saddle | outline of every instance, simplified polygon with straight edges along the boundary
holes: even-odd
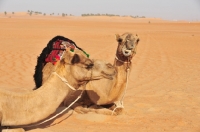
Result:
[[[43,67],[44,67],[46,63],[50,62],[54,64],[56,64],[57,61],[62,58],[62,54],[59,54],[67,48],[71,48],[69,49],[73,52],[76,47],[79,51],[80,49],[89,59],[89,54],[88,54],[81,48],[77,46],[75,42],[63,36],[56,36],[50,40],[47,44],[47,46],[43,49],[41,53],[38,57],[37,59],[37,63],[35,67],[35,71],[34,75],[33,75],[36,86],[35,90],[36,89],[39,88],[42,84],[42,80],[43,72],[42,74]]]
[[[66,41],[60,40],[58,38],[58,40],[54,42],[52,46],[53,46],[51,52],[47,55],[45,59],[45,63],[52,62],[50,63],[56,64],[57,61],[60,60],[64,52],[63,51],[67,49],[65,48],[70,48],[70,52],[71,51],[73,52],[76,47],[73,44]],[[61,46],[62,44],[62,48]]]

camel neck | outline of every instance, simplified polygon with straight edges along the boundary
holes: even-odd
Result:
[[[131,62],[129,63],[125,63],[116,59],[115,58],[114,65],[117,71],[116,80],[115,82],[114,80],[114,84],[111,90],[110,91],[108,96],[111,97],[113,97],[114,100],[119,97],[118,95],[124,92],[125,87],[127,79],[128,75],[127,77],[128,71],[127,73],[128,69],[131,69]]]
[[[125,71],[128,71],[126,70],[131,68],[131,61],[128,61],[128,59],[126,59],[127,61],[120,60],[116,55],[114,62],[114,66],[117,68],[120,68],[120,70],[122,66],[122,70],[124,67]]]
[[[11,97],[10,94],[12,93],[8,93],[2,97],[0,99],[7,98],[4,96],[10,96],[6,102],[6,103],[2,104],[2,110],[1,110],[4,114],[5,115],[2,119],[1,125],[4,126],[8,126],[25,125],[38,122],[46,118],[50,115],[54,113],[58,107],[59,106],[70,91],[69,88],[66,87],[64,83],[58,83],[58,80],[60,80],[56,75],[52,75],[43,86],[36,90],[32,91],[29,93],[19,94],[15,94],[13,92]]]

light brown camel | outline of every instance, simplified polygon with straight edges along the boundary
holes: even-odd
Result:
[[[107,71],[112,74],[106,74],[102,71],[102,67],[98,68],[93,61],[81,53],[75,52],[66,51],[62,60],[58,61],[52,73],[43,85],[38,89],[30,92],[24,93],[16,93],[4,90],[0,90],[0,119],[1,127],[2,131],[13,132],[22,132],[25,130],[21,127],[24,125],[27,125],[38,122],[46,118],[56,111],[58,107],[63,101],[66,96],[69,96],[72,91],[69,87],[70,86],[76,89],[87,82],[91,80],[104,78],[105,77],[111,79],[113,74],[115,73],[115,69],[109,67]],[[7,126],[11,128],[7,129]],[[66,84],[67,81],[67,86]]]
[[[121,35],[116,34],[116,39],[118,43],[118,45],[114,62],[113,66],[117,69],[117,73],[112,80],[104,79],[90,81],[86,86],[86,91],[89,98],[94,104],[99,105],[109,105],[114,103],[115,105],[112,106],[112,109],[117,108],[123,108],[123,101],[124,95],[126,91],[128,78],[128,75],[130,72],[132,65],[131,61],[133,57],[136,53],[136,49],[139,42],[139,38],[138,35],[134,35],[131,33],[125,33]],[[106,114],[110,114],[110,112],[108,111],[101,111],[89,109],[85,109],[84,112],[94,111],[94,112]],[[115,113],[113,114],[119,114],[118,112],[121,112],[122,109]]]
[[[87,93],[90,99],[94,104],[101,105],[105,105],[113,103],[120,100],[125,90],[127,78],[128,71],[126,70],[131,70],[132,65],[131,62],[131,61],[133,57],[136,53],[136,49],[139,41],[139,39],[138,35],[134,35],[130,33],[125,33],[120,36],[121,35],[116,35],[116,39],[118,43],[118,45],[114,62],[113,66],[116,68],[117,72],[117,73],[112,80],[104,79],[96,80],[89,82],[86,86]]]

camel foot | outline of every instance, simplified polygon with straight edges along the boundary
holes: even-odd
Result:
[[[120,107],[116,107],[113,111],[112,109],[112,114],[110,115],[118,115],[122,114],[124,109]]]
[[[120,115],[118,114],[122,114],[124,108],[123,104],[124,103],[120,101],[116,101],[112,107],[110,108],[112,111],[112,115],[115,114]]]
[[[123,103],[119,102],[117,103],[116,103],[104,106],[94,105],[90,105],[92,106],[87,107],[87,105],[80,105],[80,104],[73,108],[75,112],[79,113],[80,114],[86,114],[90,112],[97,113],[97,114],[112,115],[120,115],[123,111]]]

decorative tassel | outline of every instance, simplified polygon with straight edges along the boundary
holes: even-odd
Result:
[[[83,50],[83,53],[86,54],[87,57],[89,58],[90,55],[88,54]]]

